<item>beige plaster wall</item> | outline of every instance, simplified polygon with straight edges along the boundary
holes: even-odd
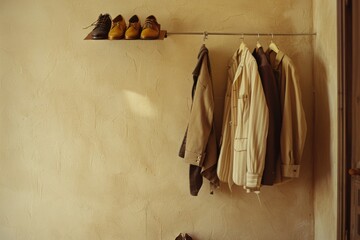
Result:
[[[317,33],[316,40],[314,43],[314,75],[315,97],[314,126],[314,163],[314,199],[315,227],[315,240],[330,239],[337,239],[337,182],[338,160],[338,101],[337,44],[337,15],[336,11],[337,1],[315,0],[313,10],[314,18],[314,29]]]
[[[291,57],[298,68],[308,126],[308,133],[300,179],[288,183],[262,189],[259,200],[255,194],[247,194],[238,186],[231,194],[225,184],[213,195],[209,195],[209,185],[205,183],[198,197],[190,197],[188,183],[188,167],[177,155],[187,122],[191,99],[192,73],[203,36],[171,36],[163,41],[83,41],[89,30],[81,29],[95,20],[101,12],[108,12],[114,17],[120,13],[128,20],[135,12],[142,19],[154,13],[165,30],[172,31],[278,32],[312,32],[312,1],[282,0],[249,1],[245,0],[218,1],[212,0],[190,1],[186,0],[176,1],[159,0],[108,1],[2,0],[0,4],[0,174],[0,239],[52,240],[65,239],[107,239],[146,240],[173,239],[181,232],[188,232],[197,240],[260,240],[264,239],[293,240],[313,240],[312,140],[313,136],[313,60],[312,37],[277,37],[274,42]],[[216,123],[219,131],[226,77],[226,63],[240,44],[239,36],[210,36],[206,43],[209,49],[216,90]],[[252,49],[256,43],[256,37],[246,37],[245,41]],[[326,61],[331,57],[324,54],[332,44],[322,46],[322,56]],[[329,94],[334,84],[321,78],[327,84],[324,90]],[[263,37],[260,42],[266,46],[271,39]],[[327,189],[334,184],[324,179]],[[328,77],[334,72],[328,67]]]

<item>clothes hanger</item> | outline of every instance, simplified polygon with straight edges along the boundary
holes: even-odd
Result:
[[[279,48],[277,46],[273,41],[273,35],[272,33],[272,38],[270,44],[269,45],[269,49],[275,52],[276,53],[280,52],[279,51]]]
[[[240,37],[241,41],[240,46],[239,45],[238,53],[239,53],[243,50],[245,50],[243,49],[247,46],[246,45],[244,41],[244,35],[243,33],[241,39]]]
[[[208,32],[206,31],[204,31],[203,38],[203,43],[205,46],[205,42],[208,38]]]
[[[257,50],[261,47],[262,47],[259,40],[260,36],[259,32],[258,35],[256,46],[256,50]]]

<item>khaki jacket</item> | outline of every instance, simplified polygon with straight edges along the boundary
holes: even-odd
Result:
[[[210,181],[212,188],[217,188],[219,185],[219,180],[216,173],[218,154],[218,145],[216,140],[214,122],[214,102],[213,87],[208,52],[207,48],[203,45],[198,56],[198,62],[193,74],[194,80],[193,93],[193,101],[189,118],[188,126],[183,143],[180,150],[179,156],[184,158],[186,162],[190,164],[190,186],[191,194],[196,196],[201,188],[202,182],[202,177],[204,177]]]
[[[230,187],[233,183],[244,186],[249,189],[259,189],[261,184],[262,175],[264,167],[266,150],[266,144],[268,129],[268,110],[260,78],[256,61],[245,45],[241,44],[239,50],[235,52],[229,64],[226,97],[225,101],[220,153],[217,171],[220,180],[228,183]]]
[[[274,72],[277,79],[280,91],[280,97],[282,116],[282,122],[280,139],[281,159],[281,169],[279,169],[281,174],[281,179],[276,182],[287,180],[285,178],[295,178],[299,176],[300,166],[307,130],[307,126],[302,101],[300,86],[293,62],[290,58],[281,51],[277,53],[273,51],[267,51],[267,55]]]

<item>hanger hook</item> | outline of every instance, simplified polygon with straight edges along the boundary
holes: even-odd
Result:
[[[204,34],[203,41],[206,42],[204,41],[208,39],[208,32],[206,31],[204,31]]]
[[[274,34],[272,32],[271,35],[271,41],[270,42],[272,43],[274,38]]]
[[[240,40],[244,41],[244,34],[243,32],[240,38]]]

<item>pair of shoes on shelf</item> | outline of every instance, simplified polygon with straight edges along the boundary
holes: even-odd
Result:
[[[142,28],[141,25],[140,20],[137,15],[132,16],[129,20],[129,24],[127,28],[122,16],[120,15],[113,20],[113,26],[109,33],[109,39],[120,39],[125,37],[125,39],[130,40],[138,39],[140,38],[145,40],[150,39],[155,39],[159,38],[160,32],[160,23],[159,25],[155,17],[156,16],[151,15],[146,18],[145,23]]]
[[[140,38],[145,40],[150,39],[155,39],[159,38],[160,32],[160,25],[156,20],[155,16],[151,15],[146,18],[145,23],[142,28],[141,25],[140,20],[137,15],[132,16],[129,20],[129,24],[127,28],[126,23],[122,15],[118,15],[117,17],[112,20],[109,14],[100,14],[97,20],[88,27],[95,26],[91,34],[92,39],[123,39],[123,38],[131,40]]]

